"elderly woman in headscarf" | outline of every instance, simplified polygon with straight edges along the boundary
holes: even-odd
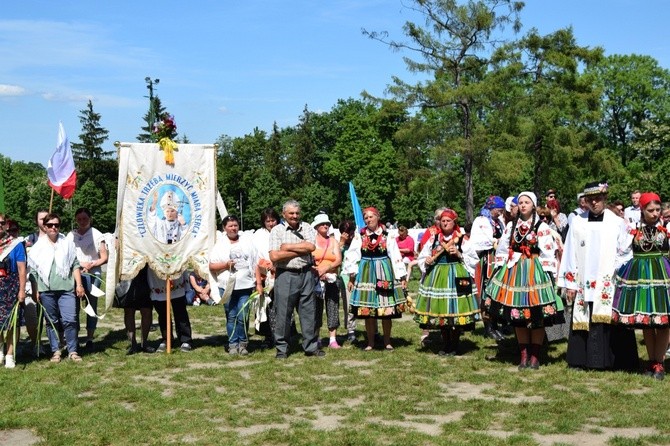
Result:
[[[493,272],[495,253],[499,240],[503,233],[505,226],[502,216],[505,208],[505,201],[499,196],[490,195],[487,199],[484,206],[481,210],[480,215],[473,222],[469,240],[473,247],[476,251],[479,258],[479,262],[475,270],[475,282],[478,290],[480,302],[484,297],[483,293]],[[485,329],[485,336],[499,341],[504,339],[504,335],[498,331],[496,322],[491,322],[486,313],[484,311],[483,318]]]
[[[390,237],[385,227],[380,224],[380,213],[375,207],[364,208],[363,216],[366,225],[355,237],[345,257],[343,272],[350,275],[349,289],[352,291],[350,300],[351,310],[355,317],[365,319],[367,339],[366,352],[374,348],[376,320],[381,318],[385,350],[392,351],[391,337],[392,319],[402,317],[402,313],[405,309],[406,299],[402,289],[406,288],[406,269],[394,237]]]
[[[470,242],[464,240],[465,233],[457,224],[458,215],[451,208],[442,212],[440,220],[440,232],[425,244],[418,258],[418,264],[424,277],[420,285],[415,307],[414,320],[424,329],[440,329],[445,347],[438,354],[443,355],[455,355],[459,353],[459,340],[462,330],[474,330],[475,322],[479,317],[479,308],[476,287],[473,283],[474,267],[479,260]]]
[[[519,217],[507,225],[496,251],[496,267],[500,267],[490,280],[486,290],[484,305],[493,319],[507,321],[515,330],[520,350],[520,358],[519,369],[531,368],[535,369],[539,368],[540,350],[545,338],[545,327],[563,321],[563,304],[554,287],[554,277],[556,273],[555,243],[548,225],[539,218],[536,212],[537,198],[533,192],[523,192],[518,195]]]

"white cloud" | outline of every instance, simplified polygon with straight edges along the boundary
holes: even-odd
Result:
[[[230,112],[230,111],[227,107],[223,106],[221,106],[217,109],[222,113],[225,114],[229,114]]]
[[[24,87],[16,86],[17,85],[0,84],[0,97],[5,96],[21,96],[27,93]]]
[[[86,102],[95,98],[91,95],[77,94],[78,93],[63,94],[46,92],[41,94],[41,97],[45,100],[55,102]]]

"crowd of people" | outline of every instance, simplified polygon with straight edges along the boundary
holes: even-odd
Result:
[[[288,200],[279,214],[269,207],[260,214],[261,229],[242,234],[237,216],[224,217],[219,235],[209,254],[212,283],[193,272],[168,282],[171,289],[146,267],[118,295],[116,305],[123,308],[129,343],[128,353],[165,351],[169,335],[165,301],[169,293],[180,351],[192,350],[192,337],[187,305],[224,305],[229,355],[249,354],[249,324],[253,314],[257,333],[264,335],[266,345],[275,347],[277,359],[287,359],[298,313],[304,355],[318,357],[356,340],[356,321],[363,318],[365,330],[364,351],[393,351],[392,322],[409,312],[419,327],[421,346],[428,345],[430,331],[439,331],[442,340],[439,355],[462,355],[460,336],[482,322],[485,336],[498,341],[514,333],[519,349],[518,369],[538,369],[549,330],[566,327],[568,367],[637,371],[639,363],[634,329],[641,328],[649,360],[645,373],[657,379],[664,379],[664,360],[670,337],[670,269],[668,235],[670,208],[656,193],[633,191],[629,208],[618,202],[607,204],[607,182],[588,183],[578,198],[578,207],[567,215],[561,211],[556,189],[549,189],[542,204],[534,192],[524,191],[510,197],[490,196],[470,227],[462,228],[456,211],[446,207],[435,210],[434,223],[414,240],[403,225],[394,230],[381,223],[381,214],[374,206],[363,209],[364,226],[358,229],[352,220],[341,221],[336,231],[326,212],[319,212],[310,224],[303,219],[299,202]],[[101,283],[101,268],[108,259],[109,240],[91,226],[91,212],[82,208],[75,212],[77,228],[65,236],[60,231],[60,216],[42,210],[36,214],[37,232],[21,239],[17,223],[0,214],[0,326],[3,330],[1,356],[6,368],[14,367],[17,326],[23,319],[33,346],[39,347],[38,327],[42,322],[46,328],[52,362],[60,362],[64,349],[70,361],[81,362],[78,337],[80,304],[87,312],[85,348],[92,347],[96,326],[97,291]],[[158,315],[161,337],[156,350],[147,343],[155,309]],[[414,265],[420,270],[418,293],[411,297],[406,288]],[[136,339],[135,310],[141,313],[141,340]],[[347,338],[337,338],[343,314]],[[36,315],[37,304],[46,310],[43,322]],[[328,341],[322,344],[323,311]]]

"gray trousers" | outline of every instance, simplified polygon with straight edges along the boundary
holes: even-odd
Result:
[[[309,271],[305,272],[295,272],[277,269],[274,287],[274,304],[276,315],[275,340],[277,353],[287,354],[290,339],[291,319],[294,310],[297,309],[303,338],[303,348],[306,353],[316,353],[318,334],[315,327],[316,313],[316,303],[313,294],[315,282],[313,273]]]

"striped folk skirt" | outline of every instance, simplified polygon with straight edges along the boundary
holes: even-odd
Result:
[[[660,253],[651,253],[647,254],[635,253],[633,258],[619,269],[615,279],[616,287],[613,299],[613,321],[633,328],[662,328],[670,326],[670,261]]]
[[[473,330],[475,323],[480,317],[476,285],[464,265],[460,262],[453,262],[449,263],[438,263],[429,269],[421,283],[415,305],[415,313],[414,320],[423,328],[458,327],[467,330]]]
[[[563,303],[556,291],[552,279],[542,268],[539,258],[536,254],[530,257],[522,256],[515,265],[509,268],[505,265],[493,275],[487,287],[484,306],[493,319],[504,320],[517,327],[540,328],[564,322]]]
[[[357,318],[400,318],[405,310],[406,299],[402,290],[394,277],[392,263],[389,257],[379,257],[373,258],[363,257],[359,264],[359,269],[350,298],[351,313]]]

